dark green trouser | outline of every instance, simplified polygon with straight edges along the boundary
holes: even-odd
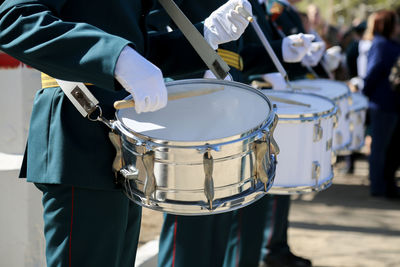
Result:
[[[158,267],[218,267],[222,266],[230,229],[230,223],[232,216],[232,212],[222,214],[201,216],[181,216],[166,214],[164,220],[160,240],[158,260]]]
[[[234,267],[238,266],[249,267],[258,267],[261,257],[261,251],[265,242],[263,233],[266,226],[271,221],[273,201],[271,195],[267,195],[250,205],[234,212],[233,221],[231,228],[230,236],[225,258],[224,267]]]
[[[288,224],[288,219],[290,204],[290,195],[270,195],[273,202],[273,213],[271,218],[265,226],[264,233],[264,244],[262,248],[262,252],[261,259],[272,258],[276,258],[282,256],[290,251],[288,244],[287,236]]]
[[[63,185],[35,184],[43,193],[44,221],[44,229],[46,241],[46,255],[48,267],[75,267],[91,266],[102,267],[133,267],[134,265],[139,234],[141,215],[141,207],[133,203],[119,191],[107,191],[86,189]]]

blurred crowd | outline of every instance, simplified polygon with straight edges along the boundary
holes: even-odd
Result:
[[[399,194],[395,178],[395,173],[399,166],[399,158],[396,154],[400,147],[398,138],[399,134],[400,98],[399,84],[400,46],[400,6],[391,10],[380,10],[370,13],[365,20],[355,19],[350,26],[340,28],[329,24],[321,17],[320,10],[315,4],[309,4],[306,13],[302,13],[303,21],[308,31],[315,34],[325,41],[328,52],[340,53],[340,63],[333,72],[335,79],[347,82],[353,92],[361,91],[369,100],[369,106],[367,115],[366,150],[369,157],[370,195],[376,197],[399,198]],[[352,173],[354,169],[354,160],[356,155],[345,156],[346,164],[344,172]]]

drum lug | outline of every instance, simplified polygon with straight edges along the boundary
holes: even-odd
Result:
[[[333,116],[333,127],[334,129],[338,127],[338,123],[339,117],[337,113]]]
[[[115,175],[116,180],[118,176],[118,173],[122,168],[124,166],[124,162],[122,154],[122,147],[120,135],[117,134],[113,132],[109,132],[109,138],[111,142],[116,150],[116,155],[112,165],[112,168]]]
[[[327,139],[326,146],[326,151],[328,151],[332,149],[332,145],[333,141],[331,137],[328,141]]]
[[[267,190],[267,186],[269,179],[268,174],[267,174],[263,164],[266,159],[266,155],[268,155],[268,161],[270,153],[269,148],[270,148],[268,143],[265,139],[265,137],[264,136],[264,140],[258,140],[254,142],[254,147],[256,162],[254,172],[254,176],[256,180],[260,180],[264,185],[264,188],[266,192]]]
[[[318,180],[320,176],[321,167],[318,161],[313,161],[312,164],[312,179],[315,180],[316,180],[316,185],[318,185]]]
[[[313,138],[313,142],[317,142],[321,140],[323,136],[323,128],[321,126],[321,121],[319,120],[317,124],[314,125]]]
[[[353,132],[354,130],[354,123],[351,121],[349,124],[349,128],[350,132]]]
[[[150,196],[155,192],[157,188],[156,179],[154,173],[155,154],[154,151],[148,151],[141,156],[142,160],[146,173],[146,179],[144,185],[144,193],[147,200],[147,202],[149,202]]]
[[[270,145],[271,153],[277,155],[280,153],[280,149],[278,145],[273,136],[273,134],[278,123],[278,117],[275,112],[275,115],[273,123],[269,132],[270,132]],[[276,104],[275,107],[276,109]]]
[[[213,173],[213,165],[214,163],[213,158],[211,154],[211,149],[208,149],[204,154],[203,159],[203,163],[205,175],[204,188],[204,193],[208,201],[209,205],[209,210],[213,210],[214,189],[214,183],[212,175]]]
[[[343,143],[343,137],[341,132],[336,132],[335,139],[336,137],[336,142],[339,146],[340,145]]]

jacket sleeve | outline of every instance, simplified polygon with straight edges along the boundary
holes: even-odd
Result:
[[[363,94],[369,97],[371,97],[378,86],[377,81],[381,81],[379,77],[382,75],[382,66],[384,58],[384,55],[381,54],[382,49],[380,43],[373,43],[369,51],[368,56],[367,71],[366,75],[364,79],[364,83]]]
[[[180,78],[184,75],[207,70],[207,67],[200,57],[189,42],[179,30],[175,30],[171,32],[154,32],[149,35],[149,48],[146,58],[162,70],[165,77]],[[200,33],[203,34],[203,23],[197,23],[195,26]]]
[[[260,42],[254,43],[245,42],[242,49],[240,53],[243,59],[243,67],[244,65],[243,73],[247,76],[257,74],[263,74],[278,71],[274,64],[272,60],[264,46]],[[283,62],[282,56],[282,52],[281,48],[282,40],[275,40],[270,42],[270,44],[280,62]]]
[[[15,0],[13,1],[5,1],[0,7],[0,49],[23,62],[55,78],[85,82],[89,82],[103,88],[114,89],[114,79],[113,74],[116,61],[122,49],[128,44],[135,45],[123,38],[105,32],[89,24],[63,21],[57,15],[67,0],[52,1],[48,0]]]

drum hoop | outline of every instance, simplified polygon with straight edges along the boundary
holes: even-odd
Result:
[[[119,132],[137,141],[145,143],[149,146],[175,148],[186,148],[202,150],[215,146],[220,146],[245,140],[254,138],[255,140],[264,130],[268,130],[273,123],[275,116],[271,101],[262,93],[255,89],[247,85],[238,82],[218,80],[202,79],[185,79],[187,80],[182,80],[167,82],[166,86],[179,84],[208,83],[227,85],[237,87],[250,91],[262,97],[268,104],[270,112],[267,118],[261,123],[257,125],[250,130],[236,135],[215,139],[196,141],[190,141],[168,140],[159,139],[138,133],[130,129],[122,123],[121,119],[118,116],[118,112],[115,113],[116,121],[114,124],[114,128],[118,128]]]
[[[346,84],[343,84],[347,87],[347,91],[343,94],[340,95],[336,97],[331,98],[325,97],[327,98],[333,101],[333,102],[337,102],[343,99],[344,98],[351,98],[351,92],[349,88]],[[327,79],[315,79],[309,81],[319,81],[317,80],[323,81],[327,81],[330,83],[341,84],[340,82]],[[315,94],[316,93],[312,93],[306,89],[294,89],[297,91],[306,91],[311,93],[311,94]],[[308,80],[306,79],[300,79],[302,80],[297,80],[299,81]],[[295,84],[296,84],[296,80],[294,81],[291,82]]]
[[[288,91],[284,91],[286,93],[297,94],[306,95],[319,98],[331,103],[332,107],[332,108],[328,110],[322,112],[316,113],[305,113],[301,114],[285,115],[283,116],[276,112],[280,121],[278,122],[281,123],[281,120],[285,121],[296,120],[300,122],[300,123],[310,121],[316,120],[320,118],[331,117],[335,115],[337,111],[337,107],[335,103],[335,102],[328,98],[323,96],[311,93],[306,92]],[[269,90],[272,91],[267,93],[273,93],[271,94],[277,93],[281,93],[282,91],[277,91]]]

